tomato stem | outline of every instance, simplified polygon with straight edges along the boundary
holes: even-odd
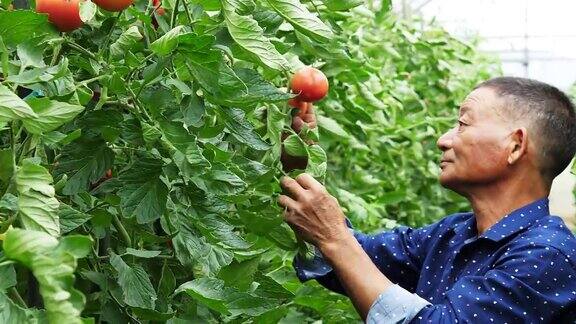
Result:
[[[76,87],[77,88],[79,88],[81,86],[85,86],[92,82],[97,81],[106,77],[108,76],[106,75],[102,75],[95,77],[81,81],[80,81]]]
[[[127,87],[127,88],[132,97],[133,98],[135,107],[138,114],[141,117],[142,114],[146,117],[148,121],[153,121],[153,120],[149,115],[145,109],[140,105],[138,98],[130,86]]]
[[[14,120],[11,124],[11,142],[12,158],[12,162],[13,172],[15,173],[17,169],[16,160],[16,151],[15,147],[16,141],[15,122]]]
[[[77,51],[82,54],[83,54],[96,61],[99,61],[97,57],[91,52],[87,50],[80,45],[68,39],[66,39],[65,44],[66,44],[71,48]]]
[[[52,57],[51,61],[50,66],[54,66],[57,62],[59,57],[60,57],[60,52],[62,47],[61,44],[57,44],[54,48],[53,50]]]
[[[108,45],[110,41],[115,27],[117,23],[124,11],[123,9],[122,11],[120,11],[114,20],[111,27],[109,32],[101,48],[103,51],[107,51],[107,56],[105,57],[109,57],[109,55],[110,51]]]
[[[184,9],[185,11],[190,24],[191,25],[192,25],[194,21],[193,20],[188,8],[188,6],[186,2],[184,2]]]
[[[127,246],[128,247],[132,247],[132,241],[128,233],[120,220],[116,214],[113,214],[113,222],[114,226],[121,236],[122,238],[125,242]]]
[[[171,17],[170,24],[171,29],[175,27],[176,20],[180,3],[180,0],[176,0]]]
[[[313,0],[310,0],[310,2],[313,6],[315,10],[319,17],[320,19],[321,15],[320,12],[317,6]]]

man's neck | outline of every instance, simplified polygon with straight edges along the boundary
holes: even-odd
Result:
[[[478,236],[480,235],[504,217],[515,210],[532,202],[549,196],[549,188],[541,183],[535,183],[532,181],[516,181],[513,183],[498,183],[473,189],[466,195],[471,204],[476,220]]]

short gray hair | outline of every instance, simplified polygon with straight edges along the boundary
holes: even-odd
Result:
[[[527,120],[531,128],[536,131],[538,138],[537,144],[540,152],[539,165],[541,174],[550,182],[568,166],[576,153],[576,115],[574,105],[566,94],[557,88],[546,83],[526,78],[512,77],[497,77],[481,83],[475,88],[487,87],[492,89],[507,101],[505,105],[504,113],[516,120]]]

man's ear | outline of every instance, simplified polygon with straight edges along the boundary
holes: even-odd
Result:
[[[507,161],[509,165],[516,163],[521,157],[527,153],[528,145],[528,133],[526,128],[522,127],[514,130],[511,136],[510,150]]]

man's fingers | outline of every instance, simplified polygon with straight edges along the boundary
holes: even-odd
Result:
[[[304,125],[304,122],[300,116],[294,116],[292,122],[292,127],[296,133],[299,133],[302,129]]]
[[[295,180],[287,176],[283,176],[281,180],[281,186],[287,191],[288,195],[297,200],[301,199],[303,196],[304,192],[302,191],[306,190]]]
[[[310,190],[320,191],[320,190],[324,189],[324,186],[310,175],[306,173],[302,173],[296,177],[296,181],[304,188]]]
[[[278,199],[278,203],[283,207],[287,208],[290,210],[295,209],[297,205],[297,202],[290,197],[286,195],[280,195]]]
[[[306,114],[299,117],[305,122],[308,123],[314,122],[316,120],[315,115],[311,114]]]
[[[292,128],[298,133],[301,131],[305,124],[307,124],[308,128],[314,128],[317,126],[316,117],[314,111],[313,104],[304,102],[298,102],[296,106],[293,104],[289,104],[294,107],[298,107],[297,111],[299,112],[295,115],[293,115],[292,124]]]

